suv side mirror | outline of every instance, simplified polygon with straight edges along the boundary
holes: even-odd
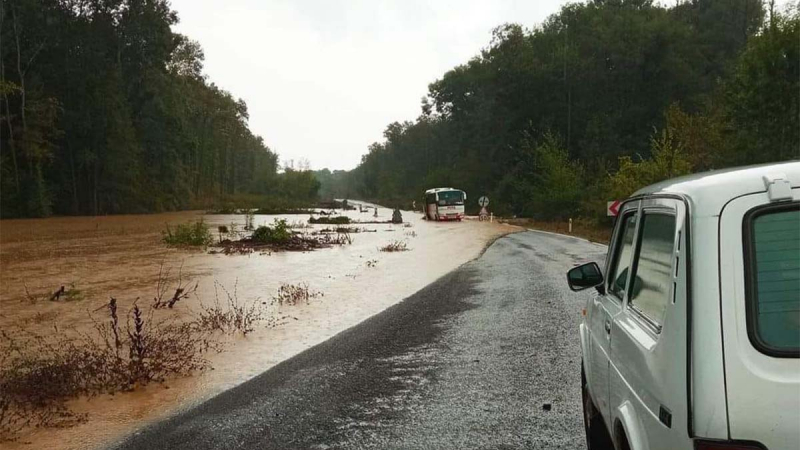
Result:
[[[597,263],[593,262],[575,267],[568,271],[567,275],[567,279],[569,286],[572,291],[581,291],[592,287],[596,287],[602,285],[604,277],[600,268]]]

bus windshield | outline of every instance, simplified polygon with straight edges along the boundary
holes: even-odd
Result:
[[[459,191],[443,191],[437,193],[440,206],[441,205],[461,205],[464,203],[463,192]]]

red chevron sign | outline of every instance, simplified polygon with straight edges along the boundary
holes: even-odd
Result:
[[[618,200],[614,200],[616,201],[611,201],[607,202],[607,216],[616,217],[619,213],[619,209],[621,202]]]

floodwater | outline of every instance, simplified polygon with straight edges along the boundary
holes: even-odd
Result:
[[[0,221],[0,329],[12,331],[21,325],[44,333],[52,329],[56,319],[59,327],[89,331],[94,326],[89,313],[103,308],[111,296],[117,299],[123,315],[136,299],[144,305],[153,301],[160,272],[169,272],[171,296],[179,275],[183,282],[199,283],[198,294],[178,303],[174,310],[159,310],[158,314],[185,316],[199,309],[198,301],[212,302],[216,282],[230,291],[235,287],[240,300],[247,301],[259,298],[269,303],[282,283],[307,283],[310,289],[325,294],[307,304],[268,308],[271,315],[283,318],[278,326],[258,325],[252,334],[228,338],[223,352],[209,355],[212,370],[147,386],[133,392],[71,401],[70,406],[74,412],[88,414],[88,422],[68,428],[33,429],[17,441],[0,444],[7,449],[75,449],[102,448],[143,426],[198,403],[251,378],[273,366],[395,304],[460,265],[478,256],[488,242],[517,228],[507,225],[469,220],[459,223],[430,223],[422,220],[421,214],[405,211],[402,218],[411,226],[384,224],[355,225],[377,232],[352,234],[353,244],[308,252],[237,255],[210,254],[204,251],[167,248],[160,240],[165,224],[192,222],[202,217],[215,231],[218,225],[244,224],[243,215],[207,215],[197,212],[99,217],[82,217]],[[75,300],[52,302],[47,300],[62,285],[80,291]],[[291,222],[307,221],[307,215],[275,216],[258,215],[255,219],[256,227],[282,217]],[[407,242],[410,251],[393,253],[379,252],[378,247],[398,240]],[[347,215],[356,220],[375,220],[372,212],[347,211]],[[378,207],[378,220],[389,220],[392,210]]]

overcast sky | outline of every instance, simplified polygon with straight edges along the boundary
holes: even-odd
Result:
[[[337,2],[322,0],[171,0],[181,19],[175,30],[200,42],[205,52],[205,71],[211,81],[246,101],[250,114],[250,126],[283,160],[308,158],[314,169],[353,169],[370,144],[383,139],[382,132],[390,122],[416,119],[420,112],[420,99],[427,93],[427,86],[455,66],[467,61],[489,43],[491,30],[502,23],[515,22],[528,27],[542,22],[565,2],[561,0],[451,0],[441,1],[397,0],[349,0]]]

